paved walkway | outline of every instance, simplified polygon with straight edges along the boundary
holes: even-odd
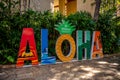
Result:
[[[31,67],[17,68],[18,69],[14,68],[3,68],[1,69],[0,67],[0,80],[120,80],[120,53],[119,55],[109,56],[102,59],[92,60],[77,61],[75,62],[66,63],[51,65],[44,65]]]

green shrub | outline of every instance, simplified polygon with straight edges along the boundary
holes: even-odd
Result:
[[[120,52],[120,17],[116,17],[114,20],[116,28],[115,29],[115,34],[117,38],[116,37],[116,42],[115,46],[116,44],[115,52]]]
[[[114,16],[115,18],[114,13],[116,11],[111,10],[107,11],[105,13],[101,14],[100,14],[97,24],[96,29],[101,31],[103,45],[103,49],[104,53],[109,53],[109,54],[114,52],[116,48],[116,38],[117,40],[116,27],[117,29],[116,22],[114,20]],[[119,32],[118,33],[119,35]]]
[[[77,12],[74,14],[69,15],[67,18],[67,20],[69,20],[75,27],[76,25],[76,29],[79,30],[91,30],[91,31],[95,30],[95,21],[93,20],[91,15],[90,14],[90,13],[83,11],[85,12],[80,11],[82,12]]]
[[[11,41],[12,37],[11,39],[12,35],[11,37],[11,27],[12,21],[11,23],[11,18],[13,11],[12,13],[11,8],[15,8],[15,5],[19,2],[11,1],[11,2],[7,0],[1,0],[0,3],[0,46],[1,44],[0,49],[0,64],[4,64],[9,62],[10,63],[14,63],[15,62],[15,58],[16,56],[14,51],[16,51],[16,49],[12,48],[12,45],[13,45]],[[15,45],[17,45],[16,43]]]
[[[20,41],[23,28],[28,27],[30,27],[34,29],[34,33],[36,42],[37,51],[39,56],[39,61],[41,57],[41,35],[40,37],[41,33],[41,28],[45,28],[49,29],[49,52],[52,53],[48,55],[56,55],[55,52],[55,48],[54,50],[55,44],[55,42],[59,35],[59,33],[54,29],[55,25],[56,24],[63,19],[64,19],[64,16],[59,13],[56,13],[54,14],[48,11],[42,12],[44,13],[39,12],[31,11],[33,10],[29,10],[25,12],[26,13],[21,14],[18,12],[14,13],[13,15],[9,16],[9,20],[7,17],[3,19],[1,19],[0,26],[0,45],[1,43],[0,50],[0,58],[1,56],[0,60],[1,60],[0,64],[12,63],[16,63],[14,62],[16,61],[19,49]]]

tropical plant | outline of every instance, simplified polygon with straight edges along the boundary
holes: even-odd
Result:
[[[104,44],[103,45],[104,53],[113,53],[115,49],[117,36],[116,37],[115,31],[116,33],[116,24],[115,26],[116,22],[114,20],[114,14],[113,16],[114,12],[115,11],[109,10],[99,16],[99,18],[97,24],[97,30],[100,30],[102,34],[102,40]]]
[[[1,60],[0,65],[1,63],[4,64],[10,62],[11,63],[15,62],[15,56],[16,58],[14,51],[16,49],[12,48],[11,48],[13,44],[12,45],[11,39],[13,39],[9,36],[11,36],[11,26],[12,22],[10,22],[11,20],[12,14],[14,14],[12,10],[12,9],[16,7],[15,5],[19,3],[15,1],[5,0],[1,0],[0,3],[0,45],[1,43],[0,50],[0,59],[1,57],[0,62]],[[17,45],[16,43],[15,45]]]
[[[75,29],[75,27],[70,24],[72,23],[69,23],[69,21],[62,20],[62,23],[60,23],[57,25],[56,26],[58,27],[54,28],[59,31],[61,35],[64,34],[70,34],[70,36]]]

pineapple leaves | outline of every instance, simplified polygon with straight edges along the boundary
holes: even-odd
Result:
[[[61,36],[63,34],[67,34],[71,35],[72,33],[75,29],[75,27],[70,24],[72,23],[69,23],[69,21],[62,20],[62,22],[56,25],[55,24],[56,28],[55,29],[60,32]]]

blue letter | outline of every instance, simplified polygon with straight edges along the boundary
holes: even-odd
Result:
[[[54,57],[48,57],[48,29],[42,29],[41,32],[41,64],[55,64],[56,62],[56,58]]]

